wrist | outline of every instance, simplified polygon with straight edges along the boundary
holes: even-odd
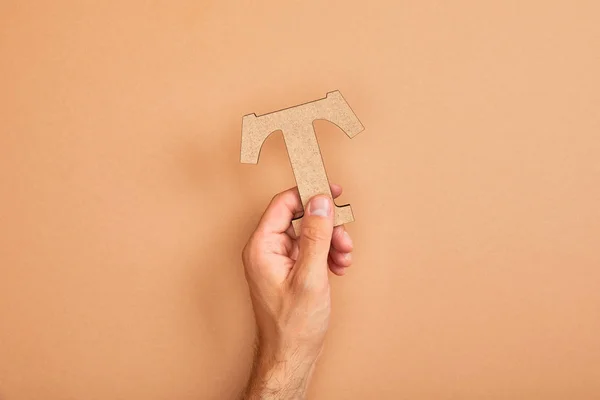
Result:
[[[247,400],[262,399],[304,399],[309,380],[313,370],[316,358],[308,357],[303,356],[299,351],[288,351],[260,346],[258,350],[248,389],[246,396]]]

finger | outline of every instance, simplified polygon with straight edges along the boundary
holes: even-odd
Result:
[[[290,225],[295,214],[302,211],[302,207],[298,193],[297,188],[295,187],[278,194],[274,196],[264,213],[256,229],[272,233],[280,233],[285,232]]]
[[[333,232],[332,239],[332,246],[337,250],[344,253],[350,253],[353,249],[353,244],[352,240],[350,236],[345,229],[346,228],[342,225],[335,227]]]
[[[346,268],[336,264],[329,258],[328,262],[329,268],[333,274],[337,275],[338,276],[343,276],[346,272]]]
[[[346,268],[351,266],[352,264],[352,254],[348,252],[349,253],[346,253],[340,252],[332,248],[333,249],[330,249],[329,255],[331,259],[334,263],[338,265]]]
[[[338,197],[342,194],[343,190],[342,186],[334,183],[330,183],[330,187],[332,195],[332,198],[335,199]]]
[[[327,279],[326,271],[333,230],[333,201],[329,196],[323,195],[319,195],[314,197],[310,200],[305,214],[302,221],[298,243],[299,247],[298,264],[299,274],[306,280],[309,285],[323,283],[322,279]]]

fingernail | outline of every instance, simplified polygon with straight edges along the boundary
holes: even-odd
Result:
[[[331,208],[330,201],[327,197],[321,196],[311,199],[309,206],[309,214],[317,216],[325,217],[329,216]]]
[[[344,255],[344,259],[347,261],[351,261],[352,257],[351,253],[345,253]]]

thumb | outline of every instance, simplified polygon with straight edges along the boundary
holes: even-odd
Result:
[[[298,245],[299,249],[298,262],[302,275],[318,275],[323,274],[327,277],[327,262],[331,241],[333,229],[333,201],[329,196],[323,195],[319,195],[312,198],[309,202],[302,220]]]

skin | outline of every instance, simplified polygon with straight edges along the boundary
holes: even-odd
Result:
[[[352,241],[343,226],[333,227],[333,200],[327,196],[316,196],[309,201],[302,222],[300,236],[295,236],[291,223],[293,218],[301,215],[303,209],[296,187],[275,195],[243,250],[242,256],[257,324],[257,349],[253,370],[243,399],[304,399],[313,369],[322,349],[330,318],[330,291],[328,269],[335,275],[342,276],[351,264]],[[332,183],[331,188],[334,199],[342,193],[342,188]]]

